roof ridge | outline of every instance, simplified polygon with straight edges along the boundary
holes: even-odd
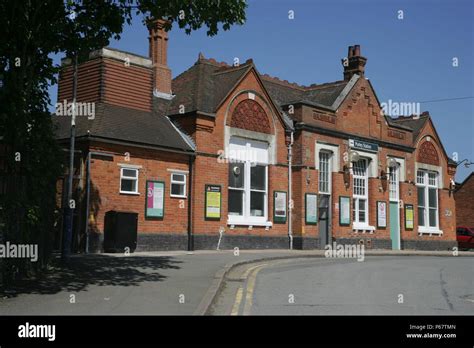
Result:
[[[399,115],[398,117],[394,118],[390,116],[389,117],[395,122],[401,122],[413,120],[422,119],[420,118],[426,119],[430,118],[430,115],[428,111],[425,111],[420,114],[421,115],[416,115],[414,114],[405,116],[403,115]]]
[[[294,82],[290,82],[287,80],[281,80],[280,78],[268,75],[269,74],[260,74],[261,78],[270,82],[278,83],[279,84],[290,87],[291,88],[295,88],[303,90],[305,89],[305,86],[301,85],[298,84]]]
[[[227,63],[222,61],[220,62],[213,58],[205,58],[203,54],[200,52],[198,56],[198,60],[194,63],[197,64],[203,63],[212,65],[220,67],[230,67],[232,66]]]
[[[308,86],[299,84],[294,82],[290,82],[287,80],[281,80],[280,78],[266,74],[262,74],[261,77],[266,80],[268,81],[277,83],[291,88],[295,88],[299,89],[303,91],[308,91],[317,89],[322,88],[329,87],[334,85],[343,84],[347,81],[343,80],[338,80],[336,81],[319,84],[314,83]]]
[[[254,63],[246,61],[245,63],[237,66],[231,66],[228,68],[220,68],[213,72],[213,75],[215,75],[233,72],[237,71],[241,69],[246,69],[252,65]]]
[[[331,87],[329,86],[337,85],[346,83],[349,81],[342,80],[338,80],[336,81],[323,83],[321,84],[317,84],[315,83],[305,87],[306,90],[312,90],[320,88]]]

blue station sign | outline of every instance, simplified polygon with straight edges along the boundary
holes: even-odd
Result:
[[[357,149],[365,151],[374,152],[378,152],[378,145],[376,144],[363,141],[354,139],[349,139],[349,146],[354,149]]]

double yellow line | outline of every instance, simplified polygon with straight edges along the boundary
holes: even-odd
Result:
[[[258,273],[267,263],[248,268],[240,279],[247,280],[245,292],[245,299],[244,296],[244,290],[243,286],[239,286],[236,296],[232,309],[231,314],[232,316],[239,315],[239,311],[241,306],[242,300],[244,299],[244,304],[243,308],[242,315],[249,315],[250,313],[253,301],[253,296],[255,287],[256,279]]]

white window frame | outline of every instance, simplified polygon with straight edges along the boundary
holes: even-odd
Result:
[[[368,189],[369,191],[369,183],[368,179],[369,175],[369,159],[365,158],[360,158],[360,161],[365,161],[365,173],[362,175],[356,174],[354,163],[352,164],[353,168],[352,174],[353,174],[352,184],[353,188],[353,199],[352,201],[353,207],[352,211],[353,215],[353,229],[360,230],[373,230],[373,227],[369,226],[369,206],[368,202],[369,196]],[[359,202],[361,199],[365,200],[365,222],[359,222]],[[366,191],[362,194],[356,192],[356,188],[355,183],[356,179],[362,179]]]
[[[417,169],[416,176],[416,186],[424,188],[424,204],[423,208],[424,220],[424,225],[419,225],[419,217],[418,220],[418,231],[421,235],[423,233],[436,234],[443,234],[439,227],[439,191],[438,193],[439,186],[439,179],[440,177],[438,172],[424,169]],[[436,226],[429,226],[429,214],[430,210],[429,201],[429,188],[433,189],[434,187],[436,194],[436,219],[435,217]],[[435,184],[430,183],[430,174],[435,174]],[[416,211],[419,215],[418,197],[417,200],[417,207]],[[417,191],[417,198],[418,196],[418,189]],[[423,174],[420,176],[419,174]]]
[[[247,158],[236,161],[229,159],[231,164],[233,163],[239,162],[244,164],[244,183],[243,188],[234,188],[228,187],[228,189],[237,190],[243,190],[243,215],[228,215],[228,219],[227,224],[230,225],[263,226],[272,226],[271,221],[268,221],[268,186],[269,182],[268,171],[268,163],[259,162],[252,159],[252,155]],[[261,190],[251,189],[251,169],[252,165],[265,166],[265,190]],[[250,211],[251,203],[251,193],[252,191],[264,193],[264,209],[263,216],[252,216]],[[246,148],[249,154],[252,152],[252,140],[248,139],[246,144]]]
[[[332,159],[333,153],[329,151],[325,150],[320,150],[318,154],[319,173],[318,178],[318,189],[320,194],[324,194],[331,195],[332,187]],[[327,175],[327,191],[323,191],[321,190],[322,186],[321,184],[321,180],[323,176],[322,174]],[[321,154],[327,155],[327,162],[325,163],[327,166],[327,171],[323,172],[322,167],[323,169],[323,161],[321,161]]]
[[[122,194],[138,195],[140,194],[138,190],[139,186],[139,168],[130,166],[130,167],[125,166],[121,166],[120,169],[119,191]],[[136,180],[135,191],[123,191],[122,188],[122,181],[123,179],[130,180]],[[123,175],[124,170],[132,170],[136,172],[136,177],[125,176],[124,173]]]
[[[181,198],[187,198],[187,175],[185,172],[181,171],[171,171],[170,176],[170,197]],[[172,192],[172,188],[173,184],[177,185],[181,185],[184,186],[184,194],[182,195],[173,194]],[[174,175],[183,175],[184,177],[184,182],[175,180],[173,178]]]

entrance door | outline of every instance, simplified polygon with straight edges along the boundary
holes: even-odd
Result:
[[[318,219],[319,225],[320,247],[323,250],[326,245],[330,244],[330,235],[329,231],[330,231],[329,227],[330,221],[330,195],[320,194],[319,196]]]
[[[321,150],[319,153],[319,179],[318,183],[319,189],[318,217],[319,223],[319,233],[320,238],[319,240],[321,250],[328,244],[330,244],[330,239],[331,212],[330,209],[331,205],[332,167],[331,165],[333,153],[328,151]]]
[[[397,165],[389,168],[389,180],[390,212],[390,235],[392,243],[392,250],[400,250],[400,227],[399,204],[399,165]]]

